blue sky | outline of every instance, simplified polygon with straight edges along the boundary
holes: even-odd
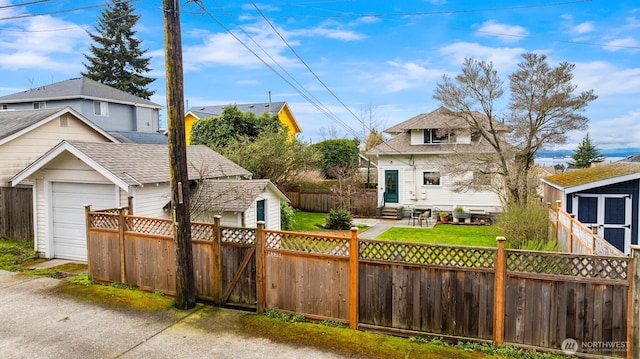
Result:
[[[476,1],[280,0],[265,2],[214,0],[187,1],[181,0],[185,98],[189,107],[235,103],[267,102],[269,91],[273,101],[287,101],[301,127],[303,140],[317,142],[336,134],[340,137],[362,136],[365,128],[372,124],[379,130],[437,108],[439,104],[433,97],[433,89],[443,74],[456,75],[465,57],[491,61],[506,82],[526,51],[546,54],[551,65],[566,61],[575,64],[574,81],[579,90],[593,89],[598,97],[585,112],[590,120],[589,131],[592,141],[601,149],[640,147],[640,3],[636,1],[595,0],[591,1]],[[84,69],[83,58],[91,42],[85,30],[93,32],[104,0],[67,1],[0,0],[0,96],[79,76]],[[149,87],[157,92],[151,100],[166,105],[162,0],[137,0],[132,3],[141,17],[135,30],[152,59],[150,75],[158,79]],[[575,149],[585,133],[570,133],[570,142],[559,149]]]

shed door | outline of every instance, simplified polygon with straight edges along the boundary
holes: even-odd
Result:
[[[92,209],[102,209],[117,207],[115,185],[71,183],[52,182],[52,231],[52,256],[58,258],[83,261],[87,260],[85,215],[84,204],[90,204]]]
[[[577,217],[580,222],[586,225],[594,225],[598,226],[598,231],[601,236],[621,251],[628,254],[631,235],[631,198],[627,195],[597,194],[581,194],[576,196],[577,200],[577,207],[574,201],[574,208],[577,208]]]

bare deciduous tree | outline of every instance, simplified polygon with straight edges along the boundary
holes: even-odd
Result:
[[[567,143],[567,132],[586,129],[588,120],[582,113],[588,104],[597,98],[592,89],[575,94],[576,86],[572,84],[574,65],[563,62],[554,67],[549,66],[546,56],[532,53],[524,53],[522,61],[515,72],[509,76],[510,99],[507,107],[501,115],[495,108],[504,94],[503,83],[491,62],[466,59],[459,74],[453,79],[445,75],[434,91],[434,98],[452,111],[454,116],[461,118],[470,125],[473,133],[477,133],[485,143],[493,149],[494,153],[483,160],[485,173],[498,173],[503,179],[502,188],[506,189],[506,203],[526,204],[535,186],[532,170],[534,163],[534,156],[537,151],[548,146]],[[506,139],[494,126],[502,121],[512,127],[511,133]]]

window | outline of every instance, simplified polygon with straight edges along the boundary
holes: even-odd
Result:
[[[423,185],[440,185],[440,173],[438,172],[424,172],[423,175]]]
[[[8,109],[8,105],[6,104],[2,104],[0,109],[2,110],[6,110]]]
[[[424,129],[424,144],[430,144],[449,143],[449,133],[444,130],[440,129]]]
[[[107,117],[108,115],[108,103],[103,101],[94,101],[94,113],[96,116],[100,116]]]
[[[42,109],[46,108],[46,102],[34,102],[33,105],[33,109]]]

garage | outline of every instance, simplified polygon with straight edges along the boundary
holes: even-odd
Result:
[[[52,182],[52,236],[53,250],[52,257],[64,259],[87,261],[85,213],[84,206],[89,203],[95,209],[113,208],[117,206],[116,195],[116,189],[114,185],[104,184],[70,183],[62,182]]]

